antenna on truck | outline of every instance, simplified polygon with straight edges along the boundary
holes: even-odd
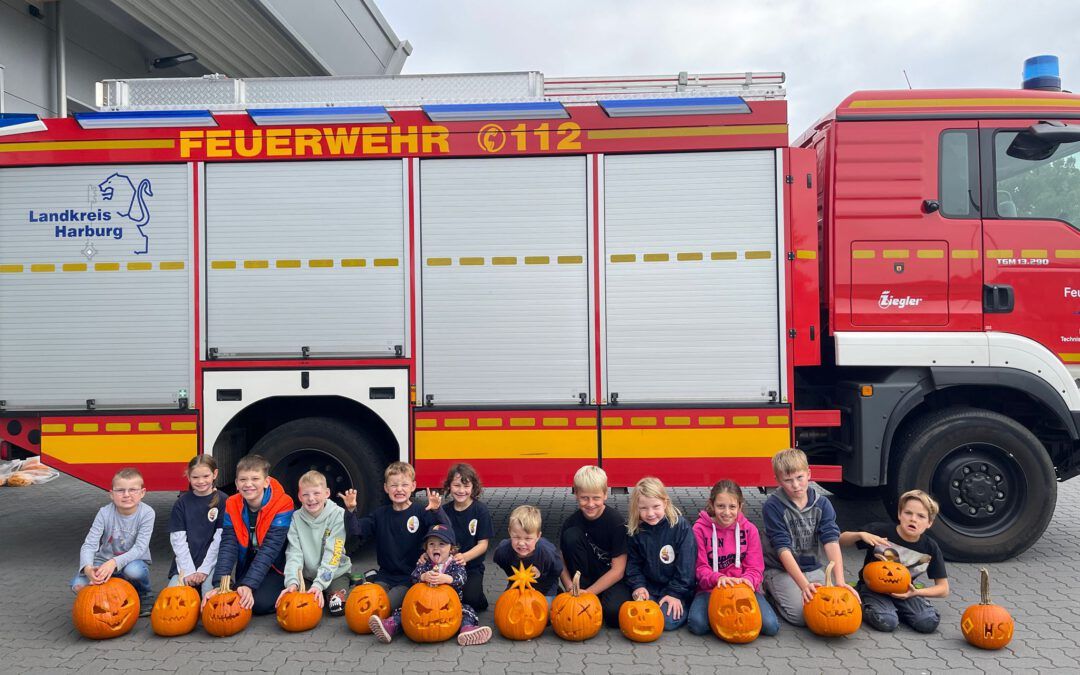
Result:
[[[910,80],[906,71],[906,69],[902,69],[902,72],[904,76],[908,86],[909,90],[913,88],[911,84]]]

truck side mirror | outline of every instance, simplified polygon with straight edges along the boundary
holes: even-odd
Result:
[[[1062,143],[1080,142],[1080,125],[1068,125],[1059,121],[1040,121],[1018,134],[1006,151],[1008,156],[1023,160],[1041,161],[1050,158]]]

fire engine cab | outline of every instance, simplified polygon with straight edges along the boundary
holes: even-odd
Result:
[[[57,120],[10,114],[0,117],[0,435],[5,453],[30,452],[63,471],[101,487],[120,466],[138,466],[151,490],[182,487],[184,464],[197,453],[213,453],[227,482],[239,456],[263,453],[287,487],[311,467],[328,474],[333,491],[357,487],[362,510],[379,502],[382,468],[396,459],[414,463],[421,486],[438,485],[450,463],[470,462],[491,486],[562,486],[582,464],[602,464],[615,487],[655,474],[670,485],[704,486],[726,476],[751,487],[773,485],[770,457],[795,444],[811,456],[813,478],[838,495],[873,495],[894,506],[900,490],[926,488],[943,505],[934,532],[950,558],[992,560],[1013,556],[1037,541],[1053,514],[1057,482],[1080,473],[1080,168],[1080,96],[1045,89],[1054,77],[1032,78],[1043,89],[857,92],[789,147],[783,73],[552,79],[530,72],[361,78],[125,80],[101,83],[100,110]]]

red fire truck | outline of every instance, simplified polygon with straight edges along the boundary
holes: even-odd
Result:
[[[68,474],[102,487],[120,466],[139,466],[151,490],[180,488],[184,464],[198,452],[212,453],[228,472],[245,453],[263,453],[287,486],[312,466],[328,473],[334,490],[355,486],[364,509],[379,501],[382,467],[398,458],[415,464],[420,485],[438,485],[450,462],[470,461],[491,486],[563,486],[583,464],[602,464],[615,487],[655,474],[670,485],[704,486],[726,476],[753,487],[773,484],[770,455],[795,443],[811,455],[812,477],[838,494],[875,494],[894,504],[900,490],[926,488],[943,504],[934,532],[952,558],[994,560],[1022,552],[1041,535],[1053,513],[1057,483],[1080,472],[1080,179],[1078,170],[1080,95],[1030,90],[856,92],[789,148],[782,73],[549,79],[532,72],[371,78],[130,80],[101,83],[101,110],[60,120],[5,114],[0,127],[0,435],[6,452],[28,451]]]

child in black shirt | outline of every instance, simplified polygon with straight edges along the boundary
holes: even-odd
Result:
[[[494,535],[492,520],[487,506],[479,500],[482,490],[480,479],[474,468],[465,462],[450,467],[443,485],[444,491],[452,500],[442,508],[454,531],[459,550],[454,556],[457,561],[466,566],[467,578],[461,593],[463,602],[471,606],[478,612],[486,610],[489,604],[483,592],[484,558],[489,546],[489,541]]]
[[[563,569],[562,559],[558,551],[552,543],[541,536],[541,515],[539,509],[530,505],[520,505],[511,512],[509,520],[509,539],[503,540],[496,548],[492,559],[509,577],[518,565],[535,568],[537,573],[537,582],[533,584],[533,588],[548,597],[549,604],[558,592],[558,582]]]

